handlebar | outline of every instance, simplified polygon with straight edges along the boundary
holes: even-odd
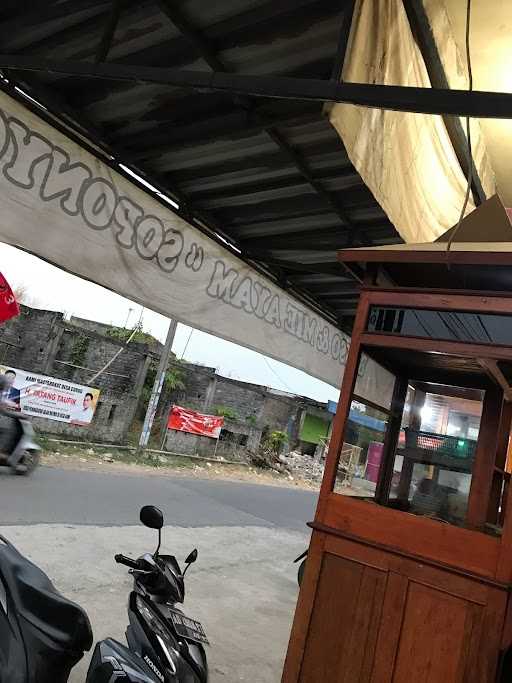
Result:
[[[116,554],[114,557],[116,563],[122,564],[130,568],[137,570],[141,569],[139,562],[121,554]]]

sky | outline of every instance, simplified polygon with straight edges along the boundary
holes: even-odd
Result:
[[[17,287],[25,287],[28,304],[40,308],[64,312],[68,317],[73,315],[113,325],[134,327],[142,314],[143,329],[164,342],[169,324],[168,319],[108,290],[70,274],[31,255],[6,244],[0,243],[0,269],[13,289]],[[221,375],[309,397],[319,401],[338,400],[339,393],[337,389],[298,370],[248,349],[178,323],[176,335],[172,349],[178,358],[216,368]]]

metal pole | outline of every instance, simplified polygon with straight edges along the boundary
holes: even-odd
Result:
[[[139,447],[144,448],[147,446],[161,393],[166,372],[168,368],[172,346],[175,336],[177,325],[176,320],[171,320],[169,326],[166,341],[161,356],[151,395],[149,401],[139,442]]]

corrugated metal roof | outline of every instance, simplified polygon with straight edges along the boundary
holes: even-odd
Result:
[[[242,257],[265,268],[284,285],[310,298],[330,317],[349,327],[357,302],[357,286],[336,262],[336,250],[351,245],[380,245],[402,241],[348,159],[344,146],[325,116],[320,103],[243,97],[226,93],[197,91],[183,88],[10,71],[10,75],[54,110],[60,106],[86,130],[95,130],[96,140],[120,159],[125,159],[186,206],[188,213],[229,238],[242,252]],[[164,66],[209,71],[213,68],[233,73],[282,75],[330,79],[338,48],[344,4],[325,0],[219,0],[210,3],[203,0],[143,0],[137,3],[121,0],[4,1],[0,7],[1,52],[48,59],[94,61],[112,13],[119,10],[106,61],[138,66]]]

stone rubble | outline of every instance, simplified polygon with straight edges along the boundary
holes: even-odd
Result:
[[[291,477],[299,478],[313,482],[321,482],[323,475],[325,460],[318,461],[309,455],[304,455],[298,452],[293,451],[287,454],[279,455],[279,462],[283,464],[286,469],[289,473]]]

